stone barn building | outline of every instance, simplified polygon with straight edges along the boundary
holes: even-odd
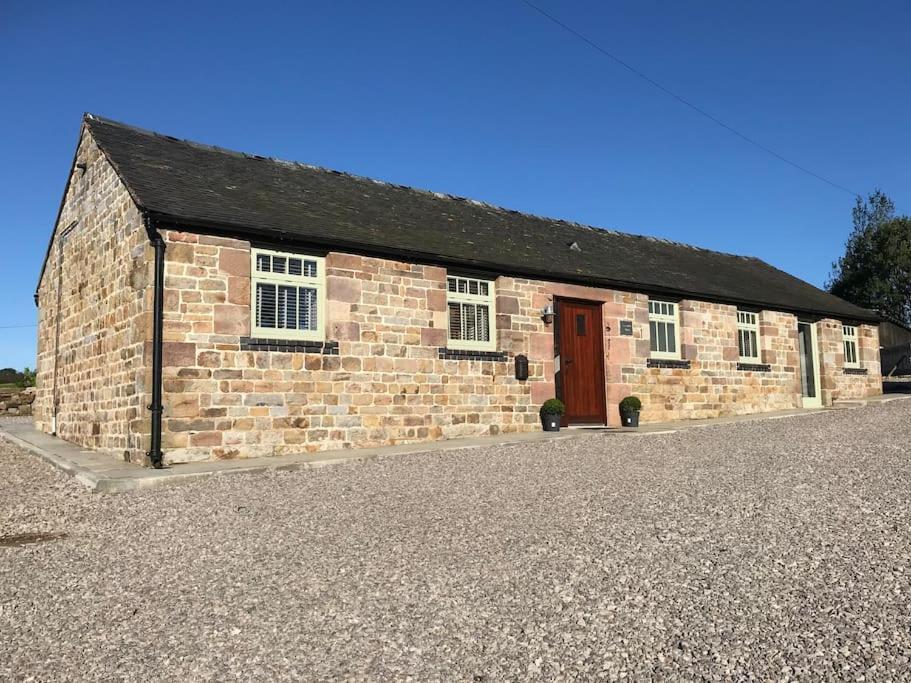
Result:
[[[556,395],[567,404],[566,425],[618,425],[617,404],[629,394],[642,398],[642,421],[693,419],[832,404],[835,400],[881,393],[877,315],[832,296],[759,260],[525,214],[467,199],[188,142],[86,114],[36,294],[39,309],[38,388],[33,410],[38,428],[91,449],[154,465],[212,458],[237,458],[536,430],[540,403]]]

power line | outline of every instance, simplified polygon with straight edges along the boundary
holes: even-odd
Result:
[[[0,329],[17,329],[35,327],[38,325],[36,324],[29,324],[27,325],[20,325],[4,326],[0,326]]]
[[[856,197],[861,195],[844,186],[832,181],[785,157],[727,124],[693,103],[669,89],[602,47],[578,31],[528,0],[520,1],[572,35],[578,38],[599,52],[635,75],[694,111],[748,143],[798,170],[827,184],[850,194]]]

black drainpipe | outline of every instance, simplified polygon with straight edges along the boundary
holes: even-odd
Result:
[[[155,229],[149,216],[144,214],[144,224],[155,254],[154,300],[153,309],[152,372],[152,394],[150,407],[151,415],[151,443],[148,457],[152,467],[158,469],[163,468],[163,456],[161,448],[162,414],[162,364],[163,342],[163,304],[165,243],[162,237]]]
[[[51,432],[55,437],[57,434],[57,421],[59,409],[58,379],[59,365],[60,327],[61,316],[63,273],[62,275],[63,264],[64,246],[66,236],[64,232],[60,237],[58,244],[57,255],[57,264],[58,272],[56,292],[55,331],[55,338],[53,372],[52,405],[52,427]]]

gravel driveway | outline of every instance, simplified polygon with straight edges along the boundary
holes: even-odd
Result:
[[[885,680],[909,677],[911,653],[911,400],[848,411],[712,427],[665,435],[602,435],[564,441],[407,456],[366,464],[266,475],[219,477],[178,487],[107,497],[90,494],[34,458],[0,443],[0,557],[0,680],[188,680],[363,679],[471,680],[603,678],[715,680],[724,678]],[[10,545],[9,535],[40,532],[67,534],[43,543]]]

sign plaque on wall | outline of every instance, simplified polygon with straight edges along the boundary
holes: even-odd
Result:
[[[621,320],[619,324],[620,324],[620,336],[633,336],[633,324],[631,320]]]

